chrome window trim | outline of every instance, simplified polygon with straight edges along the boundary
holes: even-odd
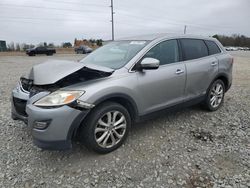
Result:
[[[145,54],[157,45],[161,43],[162,42],[168,41],[171,40],[178,40],[178,38],[169,38],[167,39],[165,38],[155,43],[147,50],[136,60],[134,64],[130,67],[128,72],[130,73],[137,72],[132,70],[137,63],[145,56]],[[178,63],[183,61],[179,61],[178,62],[174,62],[174,63]],[[163,66],[165,65],[161,65],[159,67]]]
[[[189,60],[184,60],[176,62],[174,62],[175,64],[181,62],[183,63],[186,62],[194,60],[198,60],[203,59],[209,57],[211,57],[223,54],[225,53],[221,46],[214,40],[210,39],[206,39],[194,38],[184,38],[185,39],[192,39],[203,40],[205,44],[205,40],[206,40],[210,41],[215,42],[215,43],[218,47],[220,49],[220,53],[213,54],[198,58]],[[134,70],[134,71],[132,70],[137,63],[142,59],[145,54],[157,45],[162,42],[170,40],[179,40],[183,38],[168,38],[169,39],[164,38],[166,39],[163,39],[159,41],[154,44],[139,57],[135,62],[129,69],[128,72],[131,73],[138,72]],[[161,65],[159,67],[163,66],[165,65]]]

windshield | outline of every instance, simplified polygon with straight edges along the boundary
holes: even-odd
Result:
[[[122,67],[126,64],[141,50],[145,47],[148,42],[149,41],[115,41],[117,42],[112,42],[96,50],[83,59],[82,58],[81,63],[88,64],[92,64],[106,67],[114,69],[118,69]]]

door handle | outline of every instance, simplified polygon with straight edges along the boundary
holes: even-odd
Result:
[[[217,62],[213,62],[212,61],[211,66],[216,66],[217,64]]]
[[[177,69],[176,72],[177,75],[184,73],[184,71],[180,69]]]

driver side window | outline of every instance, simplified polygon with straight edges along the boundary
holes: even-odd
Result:
[[[158,44],[147,52],[144,57],[144,58],[149,57],[157,59],[160,61],[160,65],[170,64],[171,63],[178,62],[179,60],[179,55],[178,44],[177,40],[168,40],[163,42],[162,42]]]

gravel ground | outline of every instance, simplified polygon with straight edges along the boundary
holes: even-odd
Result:
[[[109,154],[99,155],[89,151],[79,144],[75,144],[71,151],[44,151],[34,146],[26,125],[19,121],[13,121],[10,117],[10,104],[9,99],[11,91],[20,76],[28,71],[34,64],[43,62],[48,59],[64,59],[77,60],[83,57],[79,55],[58,55],[50,57],[45,56],[35,57],[18,56],[0,57],[0,73],[1,79],[0,88],[0,187],[123,187],[228,187],[237,187],[241,188],[250,187],[250,82],[250,52],[232,52],[235,57],[233,86],[226,95],[224,106],[216,112],[210,113],[203,110],[196,106],[173,113],[162,115],[154,119],[135,125],[132,130],[128,139],[121,148]]]

